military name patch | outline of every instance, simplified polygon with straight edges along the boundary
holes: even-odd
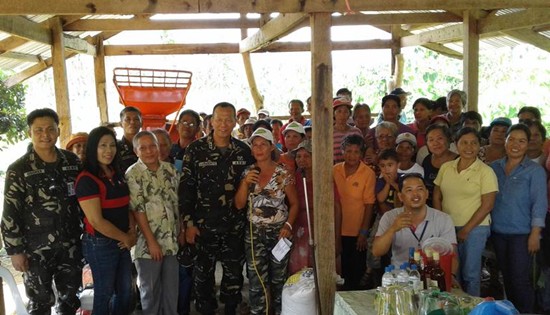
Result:
[[[40,174],[44,174],[45,172],[45,170],[43,169],[37,169],[39,170],[35,170],[27,172],[24,173],[24,177],[28,177]]]
[[[207,161],[203,162],[199,162],[198,166],[201,167],[213,166],[217,166],[217,162],[215,161]]]
[[[71,166],[63,166],[62,169],[64,171],[77,171],[79,170],[78,167],[79,166],[73,165]]]
[[[232,164],[235,165],[244,165],[242,166],[246,165],[246,161],[232,161]]]

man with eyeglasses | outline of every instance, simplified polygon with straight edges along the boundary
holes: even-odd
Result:
[[[117,145],[120,152],[120,166],[122,171],[124,172],[132,165],[137,162],[138,158],[134,151],[133,144],[132,145],[133,137],[141,130],[142,124],[142,116],[140,111],[138,108],[131,106],[126,106],[120,113],[120,123],[123,130],[123,137],[117,141]]]
[[[29,302],[27,309],[30,314],[50,314],[55,301],[52,286],[54,282],[57,293],[57,314],[74,314],[80,305],[77,293],[81,283],[82,261],[80,238],[82,231],[80,213],[75,192],[75,181],[81,167],[78,157],[71,152],[55,148],[59,133],[59,118],[56,112],[48,108],[33,110],[26,118],[32,143],[24,155],[8,167],[5,184],[4,203],[1,226],[5,248],[15,270],[24,272],[24,283]]]
[[[398,189],[399,187],[398,198],[402,201],[403,206],[389,211],[384,214],[380,221],[373,245],[373,254],[376,256],[381,256],[387,253],[391,247],[392,253],[392,264],[398,266],[408,261],[409,255],[409,247],[420,249],[423,242],[430,238],[437,237],[444,238],[452,244],[455,254],[457,241],[453,222],[449,215],[426,205],[426,201],[428,196],[428,192],[422,175],[418,173],[408,173],[403,175],[399,178]],[[453,267],[458,266],[457,262],[453,262]]]
[[[197,139],[197,135],[200,130],[200,117],[198,113],[190,109],[182,111],[179,117],[177,125],[177,129],[179,136],[178,141],[172,145],[170,156],[175,162],[176,169],[181,173],[182,167],[182,163],[185,150],[188,146],[190,144]]]

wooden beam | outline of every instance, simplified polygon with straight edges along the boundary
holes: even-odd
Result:
[[[279,12],[284,13],[341,12],[348,12],[348,4],[354,11],[401,10],[426,10],[447,9],[452,10],[513,8],[550,8],[549,0],[508,0],[504,2],[500,0],[395,0],[391,1],[385,0],[351,0],[347,1],[339,0],[330,1],[318,0],[301,1],[297,0],[257,0],[253,1],[231,0],[159,0],[155,1],[147,0],[134,0],[130,1],[118,0],[46,0],[40,1],[30,0],[6,1],[0,2],[0,12],[5,15],[35,15],[46,14],[50,15],[99,14],[144,14],[167,13],[264,13]]]
[[[479,35],[477,32],[477,20],[470,11],[465,11],[464,14],[463,30],[464,36],[464,45],[463,74],[464,78],[463,83],[463,89],[467,94],[467,102],[466,106],[467,110],[478,111],[479,78]]]
[[[94,73],[96,92],[96,100],[100,115],[100,119],[101,123],[105,123],[109,122],[108,107],[107,99],[106,94],[106,82],[105,65],[104,42],[102,35],[98,35],[95,40],[96,48],[96,54],[94,58]]]
[[[52,57],[47,59],[43,60],[36,64],[22,71],[11,76],[4,81],[7,87],[11,87],[24,81],[36,75],[45,70],[49,69],[52,65]],[[118,34],[118,32],[107,32],[102,34],[104,41]],[[69,51],[65,53],[65,58],[68,59],[72,57],[77,55],[78,53]],[[95,40],[95,36],[91,40]]]
[[[422,46],[428,49],[429,49],[446,56],[450,58],[458,59],[462,60],[463,56],[461,53],[447,47],[441,44],[435,43],[426,43],[422,45],[420,46]],[[409,36],[414,35],[408,31],[402,30],[400,30],[400,36],[402,37]],[[382,30],[384,30],[382,28],[378,27],[376,27]]]
[[[227,44],[170,44],[148,45],[105,45],[105,56],[135,55],[156,55],[179,54],[230,54],[239,53],[239,48],[238,44]],[[352,50],[375,49],[390,49],[392,44],[391,40],[364,40],[362,41],[352,41],[332,42],[333,50]],[[310,51],[310,42],[276,42],[268,46],[255,52],[291,52]]]
[[[29,54],[22,53],[18,52],[9,51],[1,54],[0,53],[0,57],[5,58],[13,59],[22,61],[36,63],[41,61],[42,60],[40,56]]]
[[[43,44],[52,45],[52,36],[50,30],[39,23],[34,22],[22,17],[12,16],[0,16],[0,31],[5,32],[23,39],[38,42]],[[64,40],[67,49],[79,52],[80,53],[95,54],[95,48],[84,40],[78,37],[62,34],[65,38]],[[18,45],[26,42],[21,40],[17,41],[12,40],[9,43],[12,50],[14,45]]]
[[[504,33],[517,39],[523,42],[525,42],[548,52],[550,52],[550,40],[546,37],[538,33],[528,29],[523,29],[521,30],[511,30],[504,32]]]
[[[291,13],[289,14],[283,14],[269,21],[254,34],[242,40],[239,45],[239,50],[241,53],[254,51],[263,47],[267,46],[273,42],[294,30],[294,28],[307,18],[307,15],[302,13]]]
[[[456,41],[462,38],[463,32],[463,28],[461,24],[456,24],[439,29],[423,32],[419,34],[406,36],[401,38],[401,47],[417,46],[429,43],[442,43]]]
[[[64,31],[115,31],[138,30],[167,30],[190,29],[217,29],[240,28],[244,23],[237,19],[202,20],[170,20],[132,19],[81,19],[64,27]],[[245,28],[259,28],[259,20],[245,19],[244,24]]]
[[[62,25],[60,20],[57,16],[50,19],[50,24],[52,39],[52,59],[54,86],[56,102],[56,109],[59,116],[60,138],[61,145],[63,149],[70,138],[72,130],[70,106],[69,91],[66,69],[65,58],[64,39]]]
[[[314,231],[316,243],[317,290],[319,291],[319,308],[321,314],[333,314],[335,289],[335,245],[333,173],[332,149],[333,145],[332,71],[331,42],[331,19],[329,13],[313,13],[310,18],[311,27],[312,83],[313,125],[323,127],[313,129],[313,172],[314,176],[313,189],[315,216],[314,217]]]
[[[526,28],[530,28],[534,26],[546,24],[550,23],[550,9],[529,9],[517,12],[498,16],[491,15],[478,21],[478,31],[479,35],[510,30]]]
[[[391,28],[392,44],[391,51],[390,70],[392,75],[396,75],[396,63],[397,61],[396,56],[400,54],[401,52],[400,38],[399,34],[400,26],[398,25],[392,25]]]
[[[143,19],[139,20],[133,19],[81,19],[64,26],[64,31],[114,31],[137,30],[165,30],[188,29],[217,29],[238,28],[242,27],[244,23],[246,28],[256,28],[260,27],[260,21],[256,19],[245,19],[243,22],[237,19],[195,20],[161,20]],[[444,12],[436,12],[432,13],[403,13],[381,14],[361,14],[332,16],[332,26],[353,25],[381,25],[404,24],[423,24],[442,23],[461,22],[462,19],[453,14]]]
[[[18,37],[37,42],[50,45],[52,42],[52,36],[50,31],[46,28],[39,24],[25,18],[18,16],[0,16],[0,31],[11,34]]]

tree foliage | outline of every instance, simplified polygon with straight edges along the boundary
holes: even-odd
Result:
[[[0,150],[6,147],[7,144],[14,144],[26,138],[26,119],[25,101],[26,87],[20,84],[9,88],[4,84],[5,75],[0,72]]]

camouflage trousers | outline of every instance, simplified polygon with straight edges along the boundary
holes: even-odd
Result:
[[[276,314],[281,314],[281,299],[283,286],[287,278],[287,267],[290,255],[290,251],[280,262],[270,253],[279,240],[278,235],[284,223],[263,226],[253,225],[252,230],[252,238],[249,227],[245,236],[245,243],[247,262],[247,269],[249,281],[249,292],[250,314],[266,314],[266,294],[269,298],[270,309]],[[264,285],[266,290],[264,295]]]
[[[24,273],[24,282],[26,293],[29,299],[29,303],[27,307],[30,314],[38,314],[42,315],[51,313],[51,308],[55,303],[54,293],[52,287],[54,281],[58,297],[56,310],[59,315],[70,314],[74,315],[76,311],[80,306],[80,301],[77,294],[82,281],[82,256],[79,244],[66,244],[66,246],[58,246],[51,248],[37,250],[31,253],[29,259],[29,270]]]
[[[237,306],[241,302],[242,298],[241,290],[243,285],[244,248],[243,233],[208,233],[205,231],[201,231],[201,235],[196,238],[196,254],[193,272],[193,287],[195,294],[195,304],[197,311],[203,314],[214,314],[218,306],[215,294],[215,271],[216,261],[220,262],[223,269],[223,275],[220,286],[220,301],[225,304]]]

